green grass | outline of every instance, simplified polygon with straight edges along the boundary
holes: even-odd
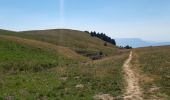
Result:
[[[0,67],[1,71],[13,71],[11,70],[18,71],[26,71],[31,70],[36,71],[46,69],[53,67],[59,66],[63,64],[66,64],[67,62],[60,54],[48,52],[42,49],[38,48],[34,48],[30,46],[22,45],[12,42],[10,42],[6,40],[1,39],[0,42]]]
[[[170,99],[170,65],[170,47],[168,46],[164,46],[166,47],[156,47],[140,48],[135,50],[136,55],[137,53],[137,58],[134,58],[139,60],[140,68],[141,69],[143,74],[150,78],[149,81],[143,82],[143,84],[142,84],[147,98],[148,95],[155,95],[159,97],[160,98],[166,98],[168,100]],[[153,87],[156,87],[160,89],[154,91],[153,93],[149,92]]]
[[[56,87],[61,85],[61,84],[57,78],[58,77],[54,74],[45,72],[40,72],[42,73],[19,73],[12,75],[6,75],[2,77],[1,78],[0,95],[1,99],[3,99],[11,97],[15,100],[34,100],[43,97],[44,94],[49,95],[53,95],[49,93],[53,90],[52,89],[58,88]]]
[[[87,64],[88,65],[84,65],[77,67],[73,67],[72,69],[74,70],[69,70],[71,74],[70,76],[74,77],[78,76],[80,77],[78,81],[78,83],[83,84],[85,84],[89,90],[89,92],[92,92],[92,95],[90,96],[94,96],[95,92],[97,94],[101,92],[102,93],[106,93],[110,94],[115,97],[120,96],[122,94],[124,87],[123,83],[124,83],[122,76],[123,75],[121,66],[124,62],[124,61],[128,56],[129,55],[125,54],[120,57],[116,57],[116,56],[112,58],[106,60],[100,61],[95,63],[95,62]],[[73,73],[75,74],[72,74]]]
[[[75,65],[62,67],[55,67],[51,69],[46,71],[36,72],[27,73],[23,72],[18,72],[14,74],[9,74],[1,75],[0,88],[0,97],[1,99],[8,98],[13,98],[19,100],[23,99],[28,100],[32,100],[46,98],[46,99],[73,100],[92,100],[94,95],[101,93],[106,93],[110,94],[115,97],[120,96],[123,94],[124,85],[124,82],[122,78],[122,71],[121,66],[124,61],[128,56],[128,54],[125,54],[120,57],[114,57],[103,61],[90,63],[86,65],[78,65],[80,66]],[[75,87],[79,84],[83,84],[85,88],[77,88]],[[66,80],[62,80],[62,78],[67,78]]]
[[[20,33],[0,30],[0,37],[0,100],[8,99],[21,100],[35,100],[39,99],[58,100],[93,100],[93,96],[100,93],[109,94],[115,97],[121,97],[123,93],[124,89],[124,82],[123,77],[122,66],[124,62],[128,57],[129,51],[124,50],[120,50],[110,44],[108,46],[104,46],[104,41],[92,37],[88,34],[83,32],[70,30],[50,30],[44,31],[22,32]],[[83,52],[92,54],[95,53],[99,53],[101,50],[104,54],[104,58],[99,60],[93,61],[76,53],[77,52]],[[85,87],[81,88],[77,88],[75,86],[81,84]]]

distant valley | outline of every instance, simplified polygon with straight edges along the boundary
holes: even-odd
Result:
[[[157,46],[170,45],[170,42],[152,42],[143,40],[139,38],[117,38],[115,39],[118,46],[124,46],[129,45],[133,47],[133,48],[144,47],[153,46]]]

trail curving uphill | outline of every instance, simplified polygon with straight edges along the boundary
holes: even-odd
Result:
[[[142,93],[139,86],[138,81],[139,80],[137,76],[136,77],[137,73],[136,73],[132,70],[130,62],[131,62],[132,58],[132,52],[131,50],[129,57],[125,62],[123,66],[123,69],[125,73],[125,75],[124,75],[127,85],[124,96],[124,98],[123,96],[124,100],[143,100],[142,95]]]

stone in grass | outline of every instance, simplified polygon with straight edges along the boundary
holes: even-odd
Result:
[[[68,77],[61,77],[60,79],[63,81],[67,81]]]
[[[75,87],[78,89],[83,89],[84,87],[84,85],[82,84],[77,84]]]
[[[81,77],[77,76],[75,77],[73,78],[75,79],[79,79]]]
[[[99,93],[101,94],[98,94],[93,97],[94,99],[95,100],[114,100],[114,98],[109,94],[105,94]]]
[[[169,79],[170,79],[170,78],[169,74],[168,76],[165,77]]]

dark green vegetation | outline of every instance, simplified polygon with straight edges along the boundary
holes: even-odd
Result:
[[[110,37],[103,33],[98,33],[100,32],[96,33],[95,31],[93,32],[84,31],[87,33],[88,33],[93,37],[97,37],[103,40],[104,41],[108,42],[114,45],[116,45],[116,41]]]
[[[85,33],[85,32],[69,30],[47,30],[41,31],[19,32],[14,32],[1,30],[0,33],[0,99],[15,100],[24,100],[22,99],[31,100],[43,99],[76,100],[89,100],[93,99],[93,96],[97,94],[102,93],[110,94],[114,97],[121,96],[124,88],[124,82],[122,76],[123,76],[121,67],[124,61],[128,56],[129,51],[125,50],[120,50],[116,47],[107,42],[107,46],[104,46],[105,41],[102,40],[95,37],[91,37],[90,34]],[[91,60],[90,57],[95,58],[98,54],[101,56],[99,60]]]
[[[170,46],[164,46],[160,47],[151,47],[135,49],[134,52],[134,58],[133,63],[136,67],[136,64],[141,71],[141,75],[142,75],[140,79],[141,79],[141,85],[142,85],[145,98],[146,99],[150,99],[148,100],[154,99],[165,100],[169,100],[170,98]],[[136,60],[137,58],[137,62]]]
[[[124,47],[123,46],[119,46],[120,49],[132,49],[132,47],[128,45]]]

